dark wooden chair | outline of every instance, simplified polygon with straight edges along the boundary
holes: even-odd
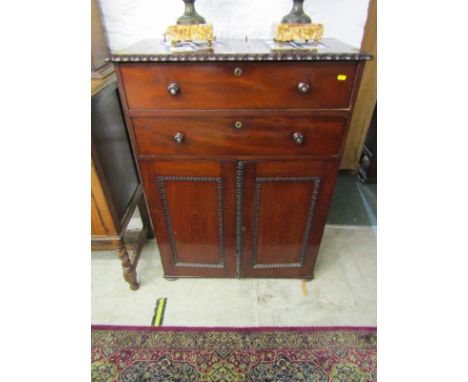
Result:
[[[130,285],[131,290],[138,289],[136,270],[142,247],[148,235],[150,224],[142,188],[133,159],[126,128],[119,100],[115,75],[111,75],[108,79],[93,81],[91,101],[92,107],[91,133],[92,137],[92,187],[91,192],[92,214],[91,218],[92,234],[92,250],[102,250],[117,249],[122,263],[124,278]],[[143,223],[143,227],[137,236],[132,238],[127,231],[128,224],[138,205]],[[127,253],[131,250],[132,254]]]

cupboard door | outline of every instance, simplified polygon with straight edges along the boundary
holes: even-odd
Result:
[[[235,256],[236,252],[234,224],[235,218],[235,162],[203,161],[151,161],[141,160],[140,165],[145,190],[164,268],[165,276],[212,277],[237,277]]]
[[[317,161],[305,160],[303,161],[260,161],[239,163],[237,184],[238,204],[237,229],[241,263],[241,276],[246,277],[295,277],[312,278],[316,259],[336,178],[338,161]]]

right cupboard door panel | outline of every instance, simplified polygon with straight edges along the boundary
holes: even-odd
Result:
[[[301,161],[268,161],[240,162],[238,166],[237,188],[238,196],[238,216],[237,225],[241,275],[245,277],[298,277],[309,278],[313,277],[315,263],[335,183],[338,161],[321,161],[303,160]]]

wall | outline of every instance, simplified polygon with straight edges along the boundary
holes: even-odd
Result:
[[[166,27],[170,24],[174,24],[179,16],[183,14],[184,6],[182,0],[99,0],[111,51],[121,50],[143,39],[152,38],[162,38]],[[292,6],[292,0],[197,0],[196,9],[209,23],[213,23],[215,35],[218,39],[229,38],[243,38],[247,35],[251,38],[271,38],[272,24],[280,21],[282,17],[288,13]],[[306,13],[311,17],[313,22],[323,23],[325,27],[325,37],[333,37],[356,47],[360,46],[367,16],[368,0],[305,0],[304,7]]]

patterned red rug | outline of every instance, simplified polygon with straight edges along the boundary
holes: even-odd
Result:
[[[261,328],[189,328],[92,326],[92,365],[91,370],[93,382],[109,382],[113,381],[128,382],[195,382],[201,381],[238,382],[242,381],[263,382],[283,381],[334,382],[365,382],[376,381],[376,329],[351,327]]]

